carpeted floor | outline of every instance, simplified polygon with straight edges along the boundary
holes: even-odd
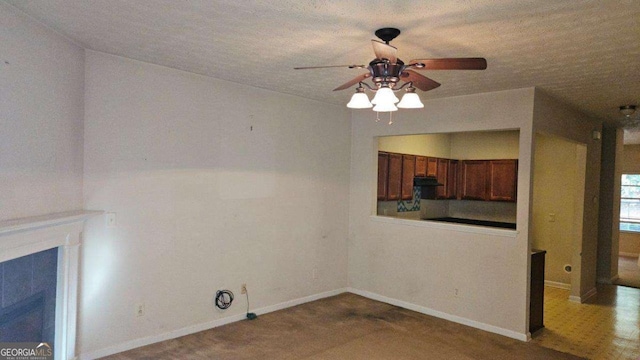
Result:
[[[638,257],[633,257],[619,256],[618,274],[619,278],[615,282],[615,284],[620,285],[638,288],[640,288],[640,268],[638,265]]]
[[[246,320],[180,338],[151,345],[108,357],[113,360],[120,359],[305,359],[313,360],[332,359],[368,360],[385,359],[414,359],[455,360],[488,359],[577,359],[581,358],[529,343],[519,341],[368,299],[353,294],[347,293],[264,315],[253,321]]]

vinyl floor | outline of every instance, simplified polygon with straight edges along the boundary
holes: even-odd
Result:
[[[599,285],[597,295],[582,304],[569,301],[569,290],[545,287],[544,328],[533,335],[532,343],[591,359],[604,360],[626,359],[631,360],[640,359],[640,289],[611,285]]]
[[[640,288],[640,268],[637,257],[620,256],[618,264],[618,279],[614,282],[618,285],[628,286],[638,288]]]

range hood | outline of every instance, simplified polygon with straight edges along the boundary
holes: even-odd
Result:
[[[430,199],[432,200],[437,198],[437,194],[436,189],[437,186],[445,186],[442,184],[438,183],[437,178],[433,177],[414,177],[414,186],[418,186],[421,187],[421,199]]]
[[[428,187],[439,186],[443,186],[443,184],[438,183],[437,178],[435,177],[414,177],[414,186]]]

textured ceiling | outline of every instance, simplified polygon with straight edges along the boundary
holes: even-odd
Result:
[[[587,1],[571,0],[502,0],[360,1],[282,0],[278,1],[180,0],[7,0],[13,5],[86,48],[171,67],[231,81],[336,104],[346,104],[352,91],[332,92],[333,88],[362,73],[362,69],[291,70],[295,66],[368,63],[374,56],[370,44],[374,31],[381,27],[398,27],[403,33],[391,44],[399,48],[399,57],[406,61],[416,58],[439,57],[486,57],[489,65],[487,71],[426,71],[422,73],[443,84],[440,88],[419,95],[424,99],[535,86],[591,115],[612,121],[618,118],[618,105],[640,103],[640,0]]]

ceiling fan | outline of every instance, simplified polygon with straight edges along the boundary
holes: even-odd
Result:
[[[388,43],[398,36],[401,31],[395,28],[381,28],[374,32],[381,41],[373,39],[372,44],[376,58],[367,65],[335,65],[323,66],[295,67],[296,70],[327,68],[346,67],[353,69],[367,69],[367,72],[360,75],[337,87],[334,91],[344,90],[358,83],[356,92],[347,106],[351,108],[371,108],[375,104],[374,111],[382,112],[395,111],[399,108],[422,108],[423,105],[415,92],[416,88],[426,92],[439,87],[441,84],[413,70],[484,70],[488,66],[485,58],[450,58],[428,59],[415,59],[406,64],[397,57],[397,48]],[[401,102],[394,93],[406,87],[406,93]],[[369,90],[376,93],[375,97],[370,102],[365,92],[365,87]],[[373,81],[373,87],[363,81],[369,78]]]
[[[639,124],[640,126],[640,113],[636,112],[636,105],[622,105],[624,106],[619,106],[619,110],[621,115],[617,120],[619,125],[623,128],[628,131],[632,131],[636,132],[640,131]]]

